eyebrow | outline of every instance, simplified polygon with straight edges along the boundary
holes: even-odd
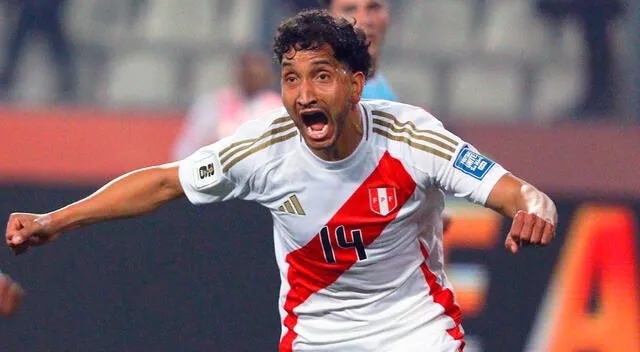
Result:
[[[324,65],[332,65],[330,61],[325,59],[321,59],[313,61],[310,63],[315,66]],[[287,67],[294,67],[294,64],[290,62],[286,61],[283,61],[281,65],[283,68]]]
[[[341,11],[347,12],[355,10],[357,7],[357,5],[352,3],[348,3],[348,4],[343,5],[338,9]]]
[[[330,61],[325,59],[318,59],[320,60],[313,61],[312,64],[315,65],[332,65]]]

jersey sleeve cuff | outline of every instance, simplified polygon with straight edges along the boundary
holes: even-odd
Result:
[[[188,158],[180,161],[179,164],[179,179],[185,195],[189,202],[195,205],[206,203],[199,198],[199,192],[194,188],[192,184],[192,179],[191,166],[192,162]]]
[[[478,198],[476,201],[478,204],[485,205],[489,195],[495,186],[502,176],[509,173],[508,171],[498,164],[495,164],[494,166],[486,176],[479,191]]]

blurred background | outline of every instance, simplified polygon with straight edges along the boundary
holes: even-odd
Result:
[[[510,256],[501,246],[509,224],[494,213],[452,199],[447,203],[454,224],[445,236],[448,271],[463,311],[469,351],[640,351],[639,217],[640,197],[640,0],[393,0],[388,2],[391,20],[378,65],[400,101],[422,106],[443,121],[444,125],[517,174],[549,193],[558,205],[560,217],[558,239],[551,247]],[[46,212],[88,195],[107,180],[129,170],[178,159],[227,132],[234,124],[220,116],[237,116],[241,121],[271,107],[278,92],[278,68],[269,51],[275,28],[282,19],[317,2],[308,0],[0,0],[0,211],[7,216],[12,211]],[[253,204],[234,202],[198,208],[179,201],[145,218],[96,225],[18,258],[0,251],[0,268],[22,283],[27,292],[24,309],[15,318],[0,321],[0,351],[275,351],[278,340],[277,294],[279,285],[268,214]]]
[[[443,119],[552,122],[575,118],[600,118],[637,121],[638,79],[638,5],[633,0],[626,4],[618,0],[398,0],[390,2],[392,18],[382,59],[386,75],[403,101],[427,107]],[[164,107],[181,109],[188,106],[194,96],[222,86],[229,81],[235,50],[249,46],[268,50],[277,23],[295,10],[316,4],[316,0],[186,0],[179,3],[167,0],[3,0],[0,10],[0,53],[4,59],[2,86],[3,100],[22,105],[47,105],[55,102],[106,107]],[[21,12],[20,6],[30,9]]]

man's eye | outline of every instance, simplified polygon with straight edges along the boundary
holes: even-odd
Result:
[[[329,79],[329,75],[325,73],[322,73],[318,75],[318,78],[321,80],[325,80]]]
[[[285,79],[286,82],[288,83],[292,83],[296,81],[296,77],[294,76],[287,76]]]
[[[351,15],[355,13],[356,8],[352,6],[353,7],[348,7],[342,8],[337,12],[339,13],[344,17]]]

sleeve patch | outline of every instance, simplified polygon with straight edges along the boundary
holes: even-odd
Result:
[[[471,150],[468,146],[464,146],[455,160],[454,167],[455,168],[481,181],[495,163],[488,158]]]
[[[219,160],[215,153],[211,153],[194,162],[192,165],[192,170],[196,189],[201,190],[212,186],[218,183],[221,179],[222,171]]]

